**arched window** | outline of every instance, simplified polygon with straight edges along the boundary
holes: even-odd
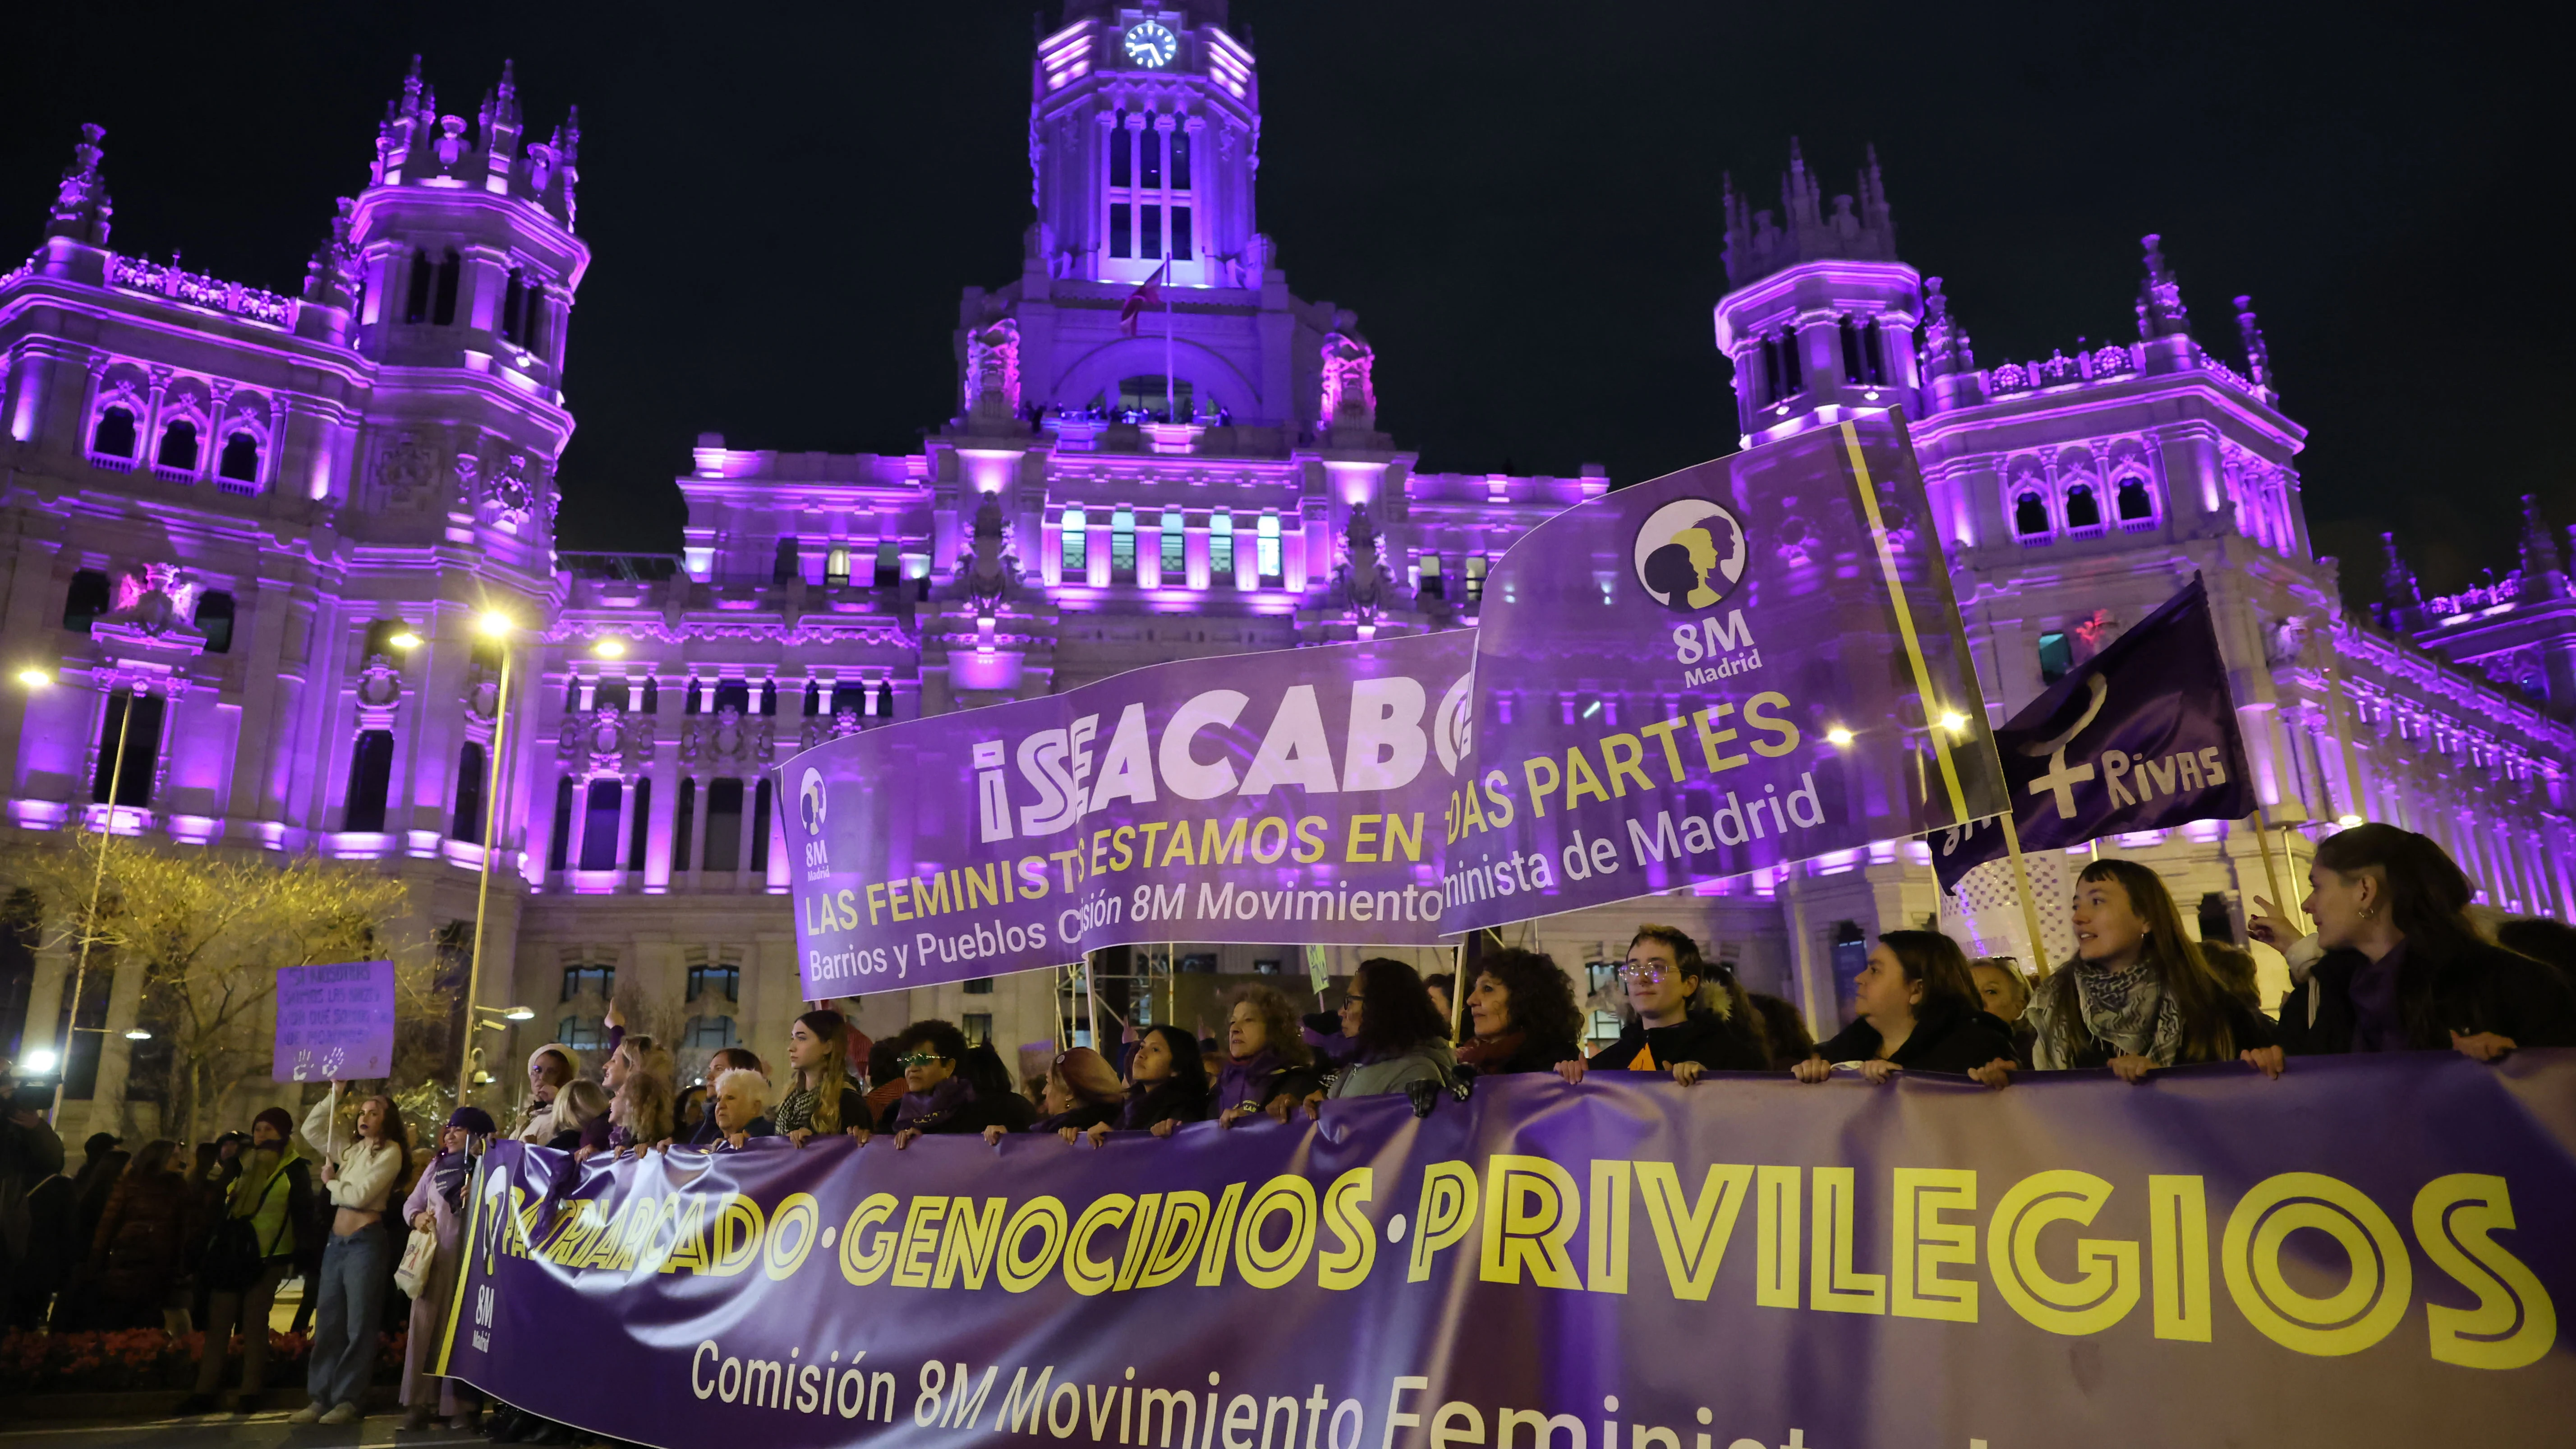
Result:
[[[163,469],[193,473],[197,466],[199,454],[199,434],[195,424],[185,420],[174,420],[165,426],[155,456],[156,466]]]
[[[460,748],[454,808],[450,834],[451,838],[478,844],[483,833],[483,809],[487,782],[488,760],[484,746],[469,741]]]
[[[2100,506],[2092,485],[2078,482],[2067,490],[2065,505],[2066,523],[2070,530],[2097,529],[2103,521]]]
[[[454,324],[461,278],[461,260],[453,247],[445,250],[438,269],[435,304],[432,320],[435,325],[448,326]]]
[[[2154,519],[2153,500],[2144,481],[2134,476],[2121,479],[2117,485],[2116,500],[2117,514],[2124,527],[2138,527],[2152,524]]]
[[[672,846],[673,871],[684,874],[691,869],[691,842],[695,824],[697,783],[693,777],[683,777],[680,782],[680,791],[676,807]]]
[[[1091,408],[1114,419],[1187,420],[1196,417],[1197,402],[1191,380],[1160,373],[1122,378],[1114,393],[1105,391],[1095,396]]]
[[[149,806],[164,718],[164,701],[157,695],[134,696],[129,689],[118,689],[111,694],[102,718],[93,784],[92,803],[107,804],[112,788],[117,807],[138,808]]]
[[[1865,375],[1865,364],[1863,358],[1861,329],[1849,315],[1839,318],[1838,331],[1846,383],[1856,385],[1863,383]]]
[[[757,780],[751,837],[750,868],[755,874],[766,872],[769,864],[771,831],[772,827],[774,781],[764,774]]]
[[[66,593],[62,624],[64,628],[86,633],[96,618],[110,611],[112,600],[111,582],[102,570],[82,569],[73,575]]]
[[[707,829],[703,861],[704,871],[722,874],[737,871],[742,865],[743,782],[739,778],[725,777],[710,781],[707,790]]]
[[[558,871],[565,869],[569,852],[575,781],[569,776],[559,776],[548,853],[548,869]]]
[[[211,654],[228,654],[232,640],[235,617],[235,599],[226,591],[209,591],[199,597],[192,622],[206,637],[205,652]]]
[[[2016,533],[2025,540],[2045,539],[2051,530],[2047,506],[2037,491],[2025,491],[2016,500],[2014,519]]]
[[[385,831],[394,749],[393,735],[387,730],[362,731],[354,748],[343,825],[345,832],[378,833]]]
[[[500,335],[504,341],[517,345],[525,345],[524,310],[527,294],[521,269],[513,268],[507,275],[500,321]]]
[[[1061,567],[1065,576],[1069,577],[1087,571],[1088,559],[1086,515],[1082,509],[1069,507],[1062,511],[1060,529]]]
[[[1871,386],[1885,385],[1890,371],[1880,319],[1874,316],[1861,328],[1861,348],[1863,371],[1861,382]]]
[[[134,413],[122,405],[111,405],[100,413],[93,434],[90,450],[93,455],[106,458],[130,460],[135,456],[137,441],[137,421]]]
[[[256,436],[245,428],[232,433],[225,441],[218,460],[218,478],[246,484],[256,484],[259,478],[260,448]]]
[[[417,325],[428,320],[436,268],[424,249],[415,249],[410,258],[403,321]]]

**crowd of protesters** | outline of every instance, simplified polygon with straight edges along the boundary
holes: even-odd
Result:
[[[2549,920],[2500,921],[2474,907],[2469,879],[2426,837],[2375,823],[2321,841],[2303,907],[2309,933],[2257,896],[2247,935],[2284,955],[2293,986],[2274,1016],[2262,1011],[2248,952],[2189,933],[2165,883],[2141,862],[2103,857],[2081,869],[2070,908],[2074,955],[2036,974],[2007,958],[1970,959],[1950,937],[1927,929],[1886,931],[1848,989],[1851,1021],[1819,1043],[1791,1003],[1750,991],[1679,928],[1640,925],[1615,973],[1623,1027],[1586,1053],[1587,1013],[1567,972],[1543,953],[1497,947],[1467,953],[1465,983],[1382,956],[1361,961],[1332,1011],[1300,1018],[1289,996],[1264,983],[1235,990],[1216,1038],[1160,1023],[1061,1051],[1023,1090],[996,1052],[943,1020],[917,1020],[881,1043],[829,1008],[795,1018],[775,1069],[745,1046],[719,1049],[699,1083],[677,1092],[672,1052],[610,1013],[597,1077],[574,1047],[548,1043],[528,1057],[525,1105],[505,1124],[474,1106],[457,1109],[417,1153],[390,1097],[317,1101],[300,1124],[278,1107],[185,1157],[166,1139],[128,1154],[111,1134],[93,1135],[70,1165],[30,1094],[10,1096],[0,1139],[0,1309],[12,1327],[87,1328],[203,1325],[207,1347],[183,1414],[215,1409],[235,1331],[243,1340],[235,1410],[262,1407],[270,1314],[282,1282],[300,1275],[314,1331],[299,1422],[347,1423],[359,1416],[382,1330],[409,1327],[401,1393],[411,1428],[479,1426],[476,1397],[426,1371],[451,1298],[472,1161],[498,1135],[562,1151],[567,1174],[600,1155],[746,1150],[754,1139],[887,1138],[898,1151],[924,1135],[1046,1134],[1095,1148],[1117,1133],[1167,1137],[1183,1125],[1320,1114],[1327,1102],[1401,1092],[1422,1113],[1486,1075],[1551,1073],[1574,1085],[1596,1072],[1654,1073],[1689,1087],[1711,1073],[1772,1073],[1821,1084],[1842,1070],[1875,1085],[1904,1072],[1948,1074],[2003,1089],[2021,1072],[2103,1068],[2131,1083],[2176,1065],[2234,1063],[2276,1079],[2302,1054],[2451,1050],[2490,1063],[2521,1047],[2576,1045],[2576,929]],[[485,1431],[501,1442],[573,1443],[579,1431],[498,1405]]]

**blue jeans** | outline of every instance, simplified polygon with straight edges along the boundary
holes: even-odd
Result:
[[[353,1234],[330,1238],[316,1276],[319,1299],[306,1383],[314,1402],[327,1407],[360,1402],[372,1378],[378,1351],[390,1242],[381,1225],[370,1225]]]

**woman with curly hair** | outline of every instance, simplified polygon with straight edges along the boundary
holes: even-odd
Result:
[[[1311,1092],[1321,1078],[1313,1069],[1313,1053],[1301,1038],[1293,1005],[1283,993],[1267,985],[1251,984],[1237,990],[1230,1008],[1225,1040],[1226,1059],[1220,1069],[1208,1105],[1221,1125],[1229,1126],[1246,1115],[1267,1109],[1284,1120],[1287,1107]]]
[[[1549,955],[1507,948],[1483,955],[1465,1001],[1473,1036],[1458,1049],[1459,1062],[1475,1067],[1480,1075],[1551,1071],[1578,1055],[1583,1017],[1573,998],[1569,979]]]

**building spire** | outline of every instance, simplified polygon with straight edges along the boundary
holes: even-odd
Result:
[[[65,237],[93,246],[104,247],[109,239],[113,207],[101,170],[104,129],[95,123],[81,126],[82,140],[75,145],[73,163],[64,171],[49,216],[47,235]]]
[[[2247,375],[2255,390],[2268,400],[2277,400],[2277,390],[2273,384],[2267,344],[2251,304],[2250,296],[2234,297],[2237,322],[2247,364]]]
[[[2189,321],[2178,283],[2161,251],[2159,234],[2149,234],[2143,238],[2145,277],[2141,285],[2137,307],[2139,333],[2142,340],[2189,334]]]
[[[2550,574],[2562,571],[2563,564],[2555,534],[2542,515],[2534,494],[2523,494],[2522,499],[2523,531],[2520,548],[2523,573],[2535,583]]]
[[[2392,533],[2384,532],[2381,536],[2385,560],[2382,579],[2383,604],[2391,610],[2421,607],[2422,595],[2415,575],[2405,562]]]
[[[1927,379],[1974,372],[1975,364],[1970,337],[1965,328],[1950,316],[1942,277],[1925,278],[1922,341],[1924,373]]]
[[[1859,178],[1856,213],[1854,196],[1837,196],[1830,221],[1823,212],[1821,187],[1804,161],[1800,144],[1792,138],[1789,169],[1781,175],[1781,212],[1750,209],[1746,198],[1733,187],[1731,173],[1723,177],[1724,263],[1729,287],[1740,287],[1799,262],[1828,259],[1896,262],[1892,220],[1873,147]]]

